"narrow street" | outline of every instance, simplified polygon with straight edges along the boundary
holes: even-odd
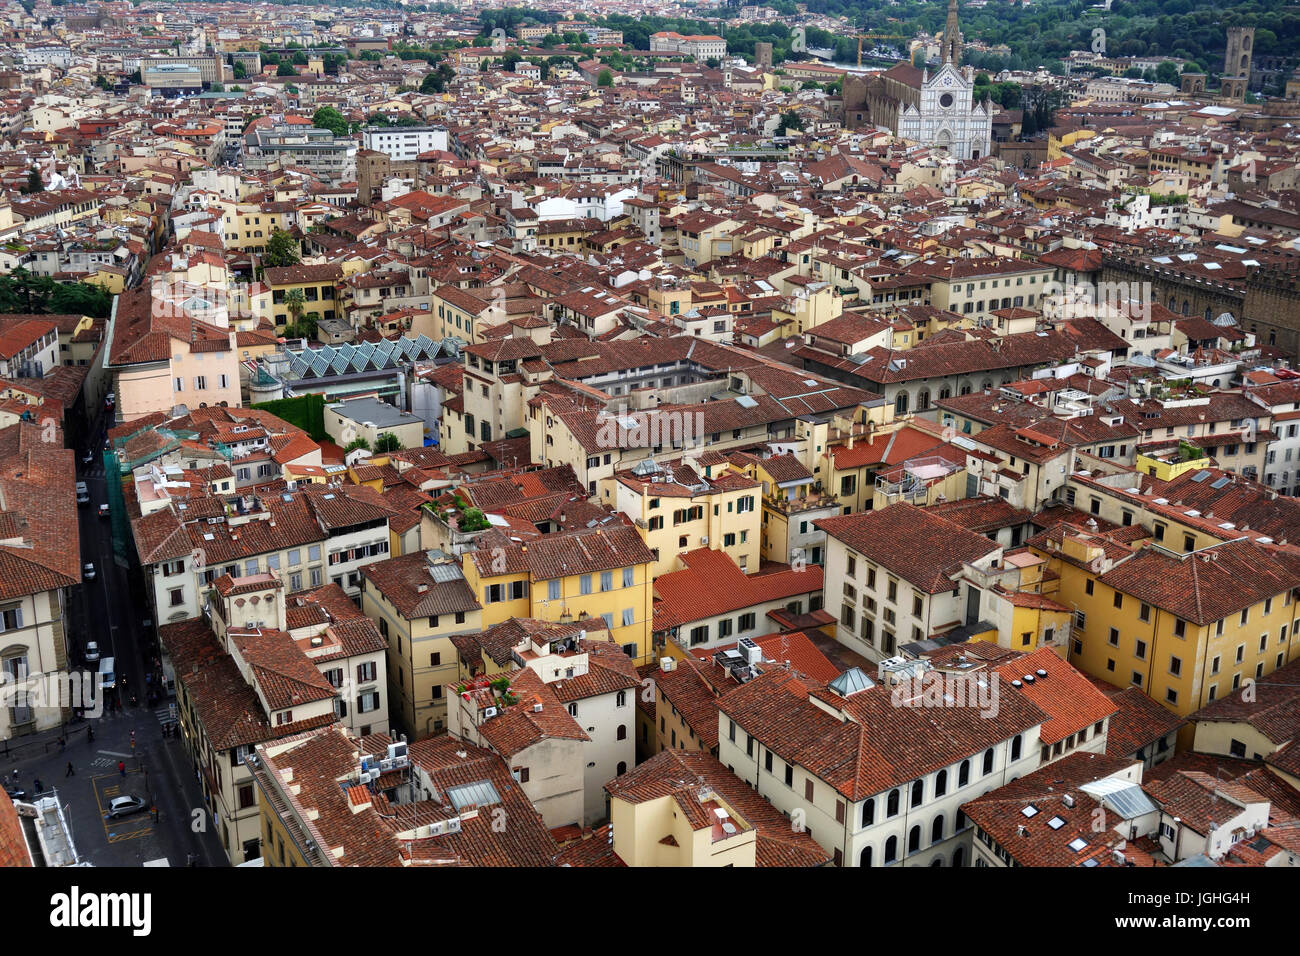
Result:
[[[165,857],[171,866],[185,866],[192,852],[201,866],[223,866],[228,864],[204,806],[201,787],[179,738],[164,737],[163,726],[173,719],[170,697],[149,705],[146,695],[146,662],[156,654],[154,626],[144,627],[150,613],[141,582],[114,561],[111,520],[99,516],[99,506],[107,501],[102,451],[107,417],[102,408],[89,431],[89,446],[96,451],[90,464],[83,463],[86,448],[76,449],[78,478],[87,482],[91,503],[78,506],[82,562],[94,563],[97,575],[74,590],[69,600],[67,628],[71,667],[93,670],[99,665],[84,660],[87,641],[97,641],[101,657],[114,656],[119,686],[101,716],[67,723],[64,747],[59,747],[57,731],[9,741],[1,767],[12,785],[14,769],[19,773],[17,785],[31,794],[38,779],[45,790],[56,788],[67,812],[76,845],[83,858],[98,866],[135,866]],[[105,819],[111,799],[127,795],[139,796],[158,809],[157,818],[148,810],[116,820]]]

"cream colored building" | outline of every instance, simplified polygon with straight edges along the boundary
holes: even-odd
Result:
[[[372,398],[360,398],[326,406],[324,410],[325,430],[332,440],[344,448],[357,439],[364,439],[372,450],[377,451],[380,435],[391,434],[398,440],[400,448],[421,448],[424,443],[424,421],[385,402]]]

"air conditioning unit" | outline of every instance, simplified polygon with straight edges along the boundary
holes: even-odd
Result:
[[[752,665],[758,664],[762,662],[762,654],[761,649],[752,639],[746,638],[739,641],[739,649],[747,664]]]
[[[702,536],[700,539],[700,546],[707,546],[709,542],[709,538],[706,536]]]
[[[660,666],[662,671],[669,672],[674,671],[676,662],[674,658],[670,657],[665,657],[660,659]]]
[[[393,760],[385,759],[381,759],[379,762],[379,767],[381,772],[392,771],[395,767]]]
[[[405,743],[394,743],[387,746],[387,757],[396,762],[408,756],[408,745]]]
[[[543,705],[540,703],[535,703],[532,708],[534,713],[541,713],[543,710]]]
[[[444,831],[444,824],[441,822],[435,822],[430,825],[430,835],[441,835]]]
[[[498,711],[496,707],[489,707],[484,709],[483,714],[484,719],[489,719],[494,717],[497,715]]]
[[[448,833],[453,833],[460,832],[462,828],[462,824],[461,819],[459,817],[447,820],[446,828]]]

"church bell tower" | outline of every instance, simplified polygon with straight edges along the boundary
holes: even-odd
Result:
[[[946,25],[944,31],[941,44],[941,59],[943,63],[951,63],[956,67],[960,65],[960,60],[962,40],[958,19],[958,11],[957,0],[949,0]]]

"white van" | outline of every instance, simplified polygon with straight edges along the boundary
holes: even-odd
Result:
[[[115,659],[112,657],[105,657],[100,660],[99,672],[101,689],[106,691],[115,689],[117,681],[115,670]]]

